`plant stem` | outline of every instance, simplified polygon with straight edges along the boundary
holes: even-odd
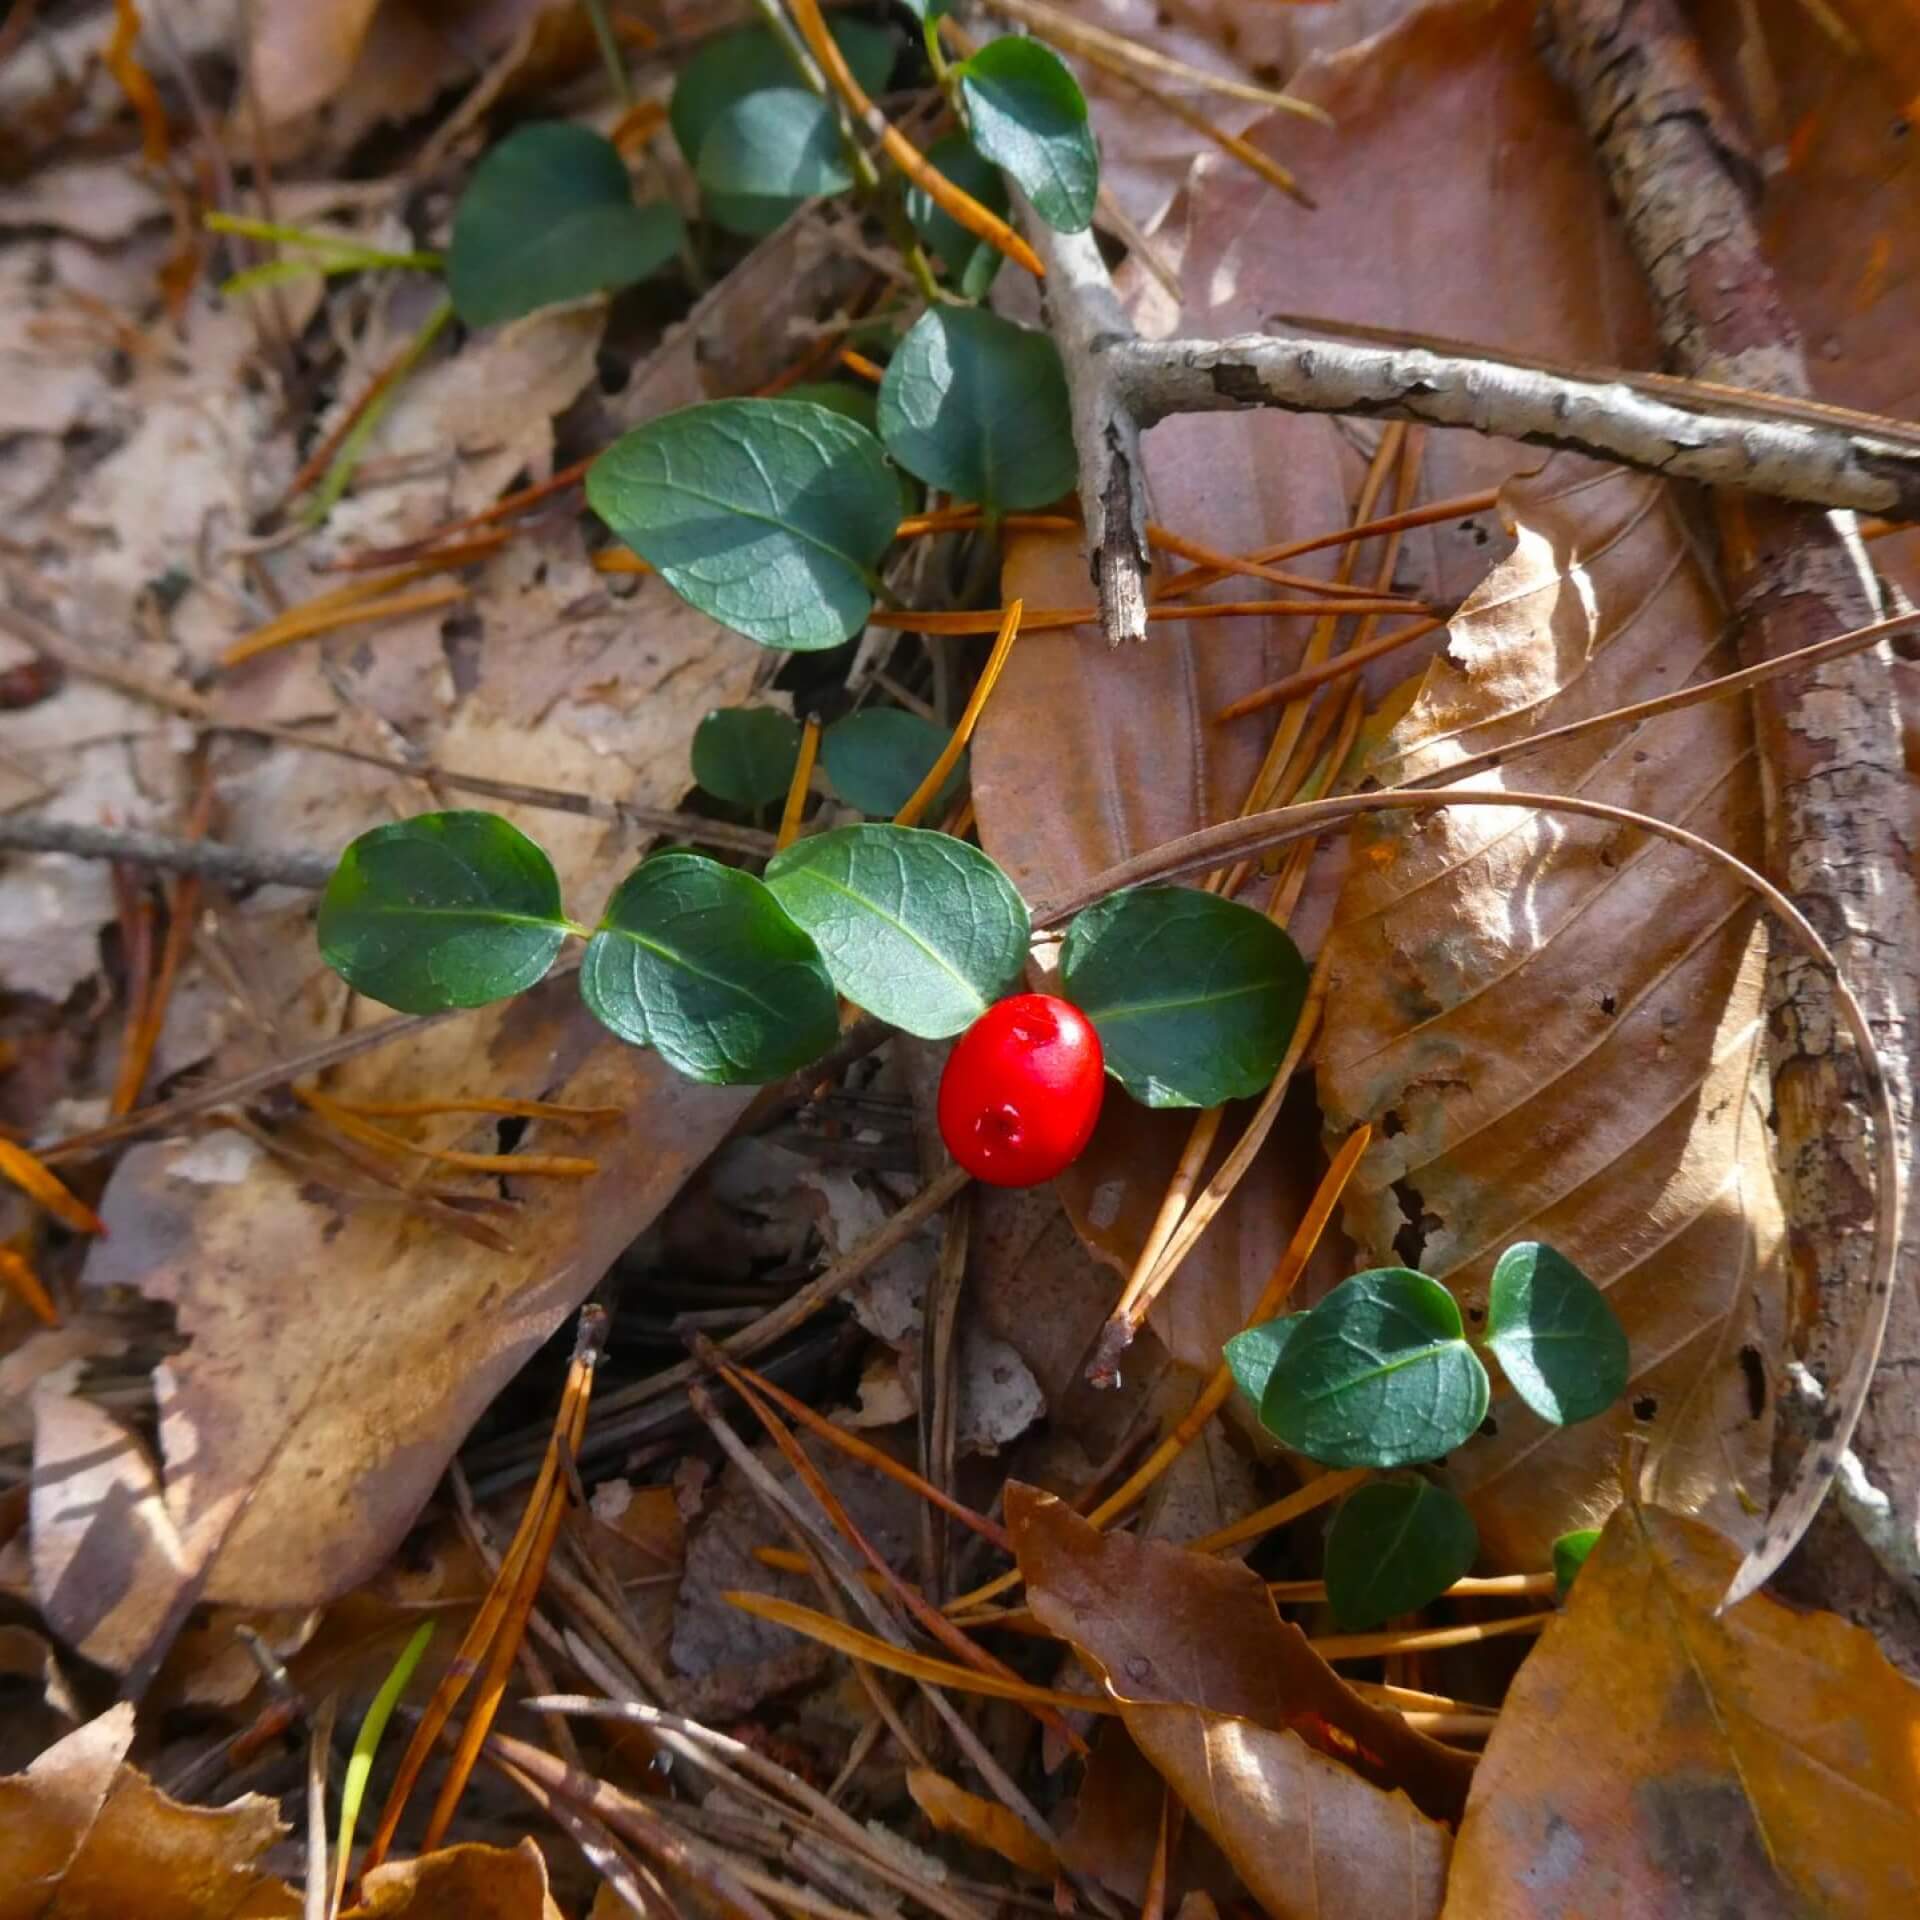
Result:
[[[593,30],[602,60],[617,95],[623,106],[632,106],[634,99],[632,80],[623,58],[606,11],[605,0],[582,0]]]

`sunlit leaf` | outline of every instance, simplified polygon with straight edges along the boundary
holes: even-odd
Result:
[[[838,646],[860,629],[872,607],[878,561],[895,532],[900,500],[897,483],[879,443],[858,424],[820,405],[785,399],[732,399],[705,403],[656,418],[616,441],[589,469],[585,490],[592,509],[681,596],[716,620],[770,647],[805,651]]]
[[[1283,1443],[1326,1465],[1392,1468],[1437,1459],[1469,1438],[1486,1415],[1490,1389],[1485,1370],[1464,1339],[1460,1311],[1445,1287],[1416,1271],[1388,1268],[1352,1276],[1301,1317],[1269,1378],[1261,1410],[1262,1423]]]
[[[1573,1530],[1558,1537],[1552,1544],[1552,1561],[1558,1593],[1564,1598],[1585,1563],[1600,1535],[1599,1529]]]
[[[1259,1093],[1270,1082],[1284,1055],[1304,1002],[1308,971],[1290,937],[1259,912],[1190,888],[1147,887],[1112,896],[1076,917],[1061,952],[1066,995],[1087,1014],[1100,1036],[1108,1068],[1135,1098],[1152,1107],[1209,1106]]]
[[[431,813],[371,830],[349,844],[323,894],[317,923],[321,955],[356,991],[410,1014],[483,1005],[529,988],[548,972],[568,931],[557,877],[545,853],[506,820],[481,810]]]
[[[990,41],[958,69],[974,142],[982,155],[1012,176],[1042,219],[1059,231],[1078,232],[1091,225],[1099,184],[1099,157],[1082,90],[1060,58],[1037,40],[1008,36]]]
[[[850,714],[826,729],[821,740],[821,760],[835,790],[848,805],[877,818],[890,818],[912,796],[947,744],[949,732],[918,715],[894,708],[869,708]],[[936,808],[950,800],[965,778],[964,754],[934,801]]]
[[[479,163],[456,209],[448,262],[448,285],[459,319],[469,327],[493,326],[544,306],[637,283],[675,255],[684,231],[677,209],[664,201],[637,206],[625,164],[611,142],[590,129],[566,122],[539,122],[518,129],[494,146]]]
[[[657,1049],[670,1065],[693,1079],[721,1085],[776,1080],[822,1054],[838,1036],[835,990],[813,942],[758,879],[701,855],[672,850],[644,861],[616,890],[586,951],[581,972],[581,994],[595,1017],[626,1041]]]
[[[766,883],[794,919],[814,937],[839,992],[889,1023],[925,1038],[944,1038],[964,1029],[1016,981],[1026,957],[1030,933],[1029,912],[1009,879],[980,850],[949,836],[925,830],[870,825],[844,828],[803,839],[772,859]]]
[[[763,807],[783,798],[789,788],[800,746],[801,728],[790,716],[771,707],[720,708],[705,715],[694,735],[690,757],[694,778],[705,791],[733,805],[748,809]]]
[[[1237,1385],[1257,1410],[1262,1404],[1272,1372],[1293,1333],[1304,1321],[1304,1315],[1294,1313],[1246,1329],[1227,1340],[1223,1348],[1223,1356]]]
[[[1630,1360],[1627,1336],[1604,1296],[1573,1263],[1546,1245],[1529,1242],[1508,1247],[1496,1263],[1490,1286],[1484,1342],[1500,1362],[1510,1384],[1532,1410],[1555,1425],[1565,1425],[1599,1415],[1620,1396],[1628,1379]]]
[[[976,307],[934,307],[922,316],[893,355],[880,388],[876,428],[893,458],[925,482],[999,513],[1045,506],[1073,488],[1076,471],[1068,393],[1059,354],[1051,338]]]
[[[1470,1515],[1459,1499],[1421,1478],[1367,1484],[1350,1495],[1337,1511],[1328,1531],[1324,1560],[1328,1600],[1340,1626],[1363,1631],[1428,1604],[1469,1571],[1478,1549],[1477,1531]]]

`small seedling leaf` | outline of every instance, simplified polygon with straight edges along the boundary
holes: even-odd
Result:
[[[589,504],[618,536],[697,609],[768,647],[806,652],[837,646],[858,632],[872,608],[876,566],[898,525],[899,487],[879,442],[855,422],[816,403],[784,399],[732,399],[709,402],[662,416],[625,435],[594,462],[585,482]]]
[[[982,155],[1014,178],[1043,220],[1060,232],[1081,232],[1091,224],[1099,187],[1099,157],[1084,97],[1071,72],[1051,49],[1032,39],[1009,36],[990,41],[958,69],[974,143]]]
[[[823,101],[801,87],[789,85],[752,92],[730,103],[714,120],[702,144],[696,170],[703,191],[715,197],[790,201],[845,191],[854,180],[836,122]]]
[[[882,820],[894,816],[914,793],[948,743],[948,732],[915,714],[891,708],[871,708],[852,713],[826,729],[821,742],[822,762],[836,792],[851,807]],[[949,801],[964,779],[964,754],[934,802],[936,808]]]
[[[1478,1550],[1477,1530],[1468,1509],[1455,1497],[1421,1478],[1363,1485],[1340,1506],[1329,1529],[1325,1552],[1326,1595],[1339,1626],[1361,1632],[1429,1604],[1469,1570]]]
[[[718,709],[708,713],[695,731],[691,752],[693,777],[706,792],[737,807],[754,810],[782,799],[788,791],[800,748],[801,728],[790,716],[770,707]]]
[[[557,875],[544,852],[503,818],[480,810],[431,813],[373,829],[350,843],[321,896],[317,936],[324,961],[360,993],[405,1013],[424,1013],[483,1005],[526,990],[547,974],[568,931]]]
[[[907,212],[914,230],[966,299],[979,301],[990,287],[1005,257],[998,249],[959,224],[917,185],[907,192]],[[930,165],[979,203],[1003,219],[1010,214],[1010,198],[1003,173],[982,156],[966,136],[955,131],[935,142],[925,156]]]
[[[1270,1082],[1287,1050],[1304,1002],[1309,973],[1293,941],[1262,914],[1233,902],[1185,887],[1149,887],[1114,895],[1077,916],[1069,930],[1061,958],[1065,994],[1090,1018],[1101,1039],[1108,1069],[1136,1099],[1151,1107],[1209,1106],[1259,1093]]]
[[[1237,1385],[1257,1410],[1262,1404],[1271,1375],[1293,1333],[1304,1320],[1305,1315],[1296,1314],[1281,1317],[1249,1328],[1229,1338],[1224,1344],[1223,1355]]]
[[[1283,1443],[1326,1465],[1391,1468],[1433,1460],[1466,1441],[1485,1417],[1489,1396],[1488,1375],[1464,1338],[1459,1309],[1445,1286],[1409,1269],[1389,1268],[1353,1275],[1302,1317],[1270,1375],[1261,1410],[1262,1423]]]
[[[680,214],[667,202],[636,206],[626,166],[612,143],[592,130],[565,122],[539,122],[520,128],[490,150],[480,162],[455,212],[447,278],[456,313],[468,328],[486,327],[520,317],[540,307],[636,284],[673,256],[684,237]]]
[[[754,1084],[781,1078],[828,1050],[838,1035],[836,995],[818,951],[761,882],[704,856],[675,850],[645,860],[616,890],[584,955],[580,990],[591,1012],[618,1036],[638,1046],[655,1047],[672,1067],[695,1080],[716,1084]]]
[[[1564,1598],[1600,1537],[1600,1529],[1581,1529],[1562,1534],[1553,1542],[1551,1550],[1552,1564],[1559,1596]]]
[[[882,1019],[922,1038],[943,1038],[962,1031],[1015,981],[1026,958],[1030,933],[1029,912],[1009,878],[977,848],[934,831],[863,824],[806,838],[776,856],[767,869],[767,884],[790,914],[817,942],[839,992]]]
[[[1598,1416],[1625,1390],[1629,1371],[1629,1346],[1625,1332],[1602,1292],[1570,1261],[1545,1244],[1527,1242],[1508,1247],[1496,1265],[1490,1285],[1485,1341],[1520,1398],[1540,1417],[1558,1426]]]
[[[750,95],[769,90],[791,91],[799,86],[801,77],[769,30],[755,26],[713,38],[683,67],[668,106],[669,125],[688,165],[699,171],[709,135],[730,108]],[[893,67],[896,42],[886,30],[836,13],[829,30],[863,89],[870,94],[883,90]],[[794,196],[706,192],[702,200],[708,216],[730,231],[754,239],[774,231],[801,202]],[[808,92],[804,107],[794,106],[797,123],[789,135],[819,138],[817,128],[835,126],[828,104]]]
[[[1076,471],[1068,393],[1059,353],[1051,338],[974,307],[935,307],[922,316],[893,355],[879,390],[878,434],[894,458],[920,479],[997,513],[1045,506],[1073,488]]]

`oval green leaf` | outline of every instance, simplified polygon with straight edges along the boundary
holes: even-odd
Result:
[[[830,649],[858,633],[872,607],[877,565],[898,524],[900,494],[880,443],[854,421],[814,403],[784,399],[730,399],[697,405],[654,419],[615,442],[589,467],[587,501],[616,535],[698,610],[768,647],[800,651]]]
[[[1347,1279],[1299,1321],[1269,1378],[1261,1409],[1262,1423],[1283,1443],[1328,1466],[1398,1467],[1436,1459],[1467,1440],[1485,1416],[1489,1397],[1488,1375],[1464,1338],[1459,1308],[1445,1287],[1418,1272],[1396,1268],[1369,1271]]]
[[[680,214],[668,203],[636,206],[626,165],[609,140],[586,128],[561,121],[523,126],[493,147],[481,160],[455,212],[448,264],[448,288],[460,321],[472,328],[494,325],[556,303],[635,284],[674,255],[684,236]]]
[[[1557,1426],[1598,1416],[1625,1390],[1629,1372],[1629,1344],[1623,1328],[1604,1296],[1571,1261],[1542,1243],[1519,1243],[1504,1250],[1491,1280],[1484,1344],[1497,1357],[1510,1384],[1532,1411]]]
[[[669,125],[688,165],[698,170],[708,138],[715,125],[733,104],[758,91],[797,88],[801,79],[789,58],[767,28],[753,27],[712,38],[682,69],[669,102]],[[833,37],[865,91],[872,95],[884,89],[895,59],[895,40],[885,29],[836,13],[829,22]],[[774,231],[802,202],[792,197],[708,193],[703,201],[707,214],[727,230],[754,239]],[[833,127],[833,115],[825,102],[808,93],[803,111],[807,127]]]
[[[920,187],[910,188],[905,201],[910,222],[920,239],[967,300],[980,300],[990,287],[1005,257],[998,249],[959,224]],[[1010,197],[1002,172],[983,157],[965,135],[955,132],[942,137],[928,149],[925,158],[939,173],[1003,219],[1010,215]]]
[[[1552,1565],[1559,1597],[1564,1598],[1600,1537],[1600,1529],[1581,1529],[1562,1534],[1553,1542],[1551,1550]]]
[[[635,1045],[656,1048],[671,1067],[693,1079],[714,1084],[760,1083],[783,1077],[824,1053],[838,1037],[837,1000],[816,946],[756,878],[697,854],[672,850],[644,861],[615,891],[582,960],[581,993],[588,1007],[613,1033]]]
[[[373,829],[350,843],[323,893],[318,914],[318,939],[324,961],[358,992],[405,1013],[424,1013],[484,1005],[532,987],[548,972],[568,931],[557,876],[544,851],[504,819],[488,812],[460,810],[428,814]]]
[[[1293,1333],[1304,1321],[1305,1316],[1297,1314],[1281,1317],[1244,1330],[1224,1342],[1223,1356],[1237,1385],[1257,1410],[1262,1404],[1271,1375]]]
[[[873,387],[844,381],[796,382],[786,390],[784,397],[790,400],[813,402],[856,422],[870,432],[874,429],[877,411],[877,398]]]
[[[805,838],[775,857],[766,870],[767,886],[818,945],[838,990],[860,1007],[923,1039],[948,1037],[963,1030],[1018,978],[1031,938],[1029,912],[1009,878],[979,849],[936,831],[863,824]]]
[[[1009,36],[990,41],[958,68],[974,144],[986,159],[1005,170],[1026,194],[1040,218],[1060,232],[1079,232],[1091,225],[1099,187],[1099,157],[1084,97],[1071,72],[1051,50],[1033,39]]]
[[[695,731],[691,752],[693,777],[706,792],[737,807],[752,809],[766,806],[785,797],[791,782],[801,743],[801,728],[790,716],[769,707],[718,709],[708,713]]]
[[[1456,1497],[1422,1479],[1369,1484],[1356,1490],[1339,1508],[1328,1531],[1324,1568],[1328,1599],[1338,1625],[1356,1632],[1374,1628],[1393,1617],[1423,1608],[1469,1571],[1478,1550],[1477,1530],[1469,1511]]]
[[[891,708],[869,708],[850,714],[826,729],[821,739],[821,757],[827,774],[840,798],[861,812],[883,819],[896,814],[930,771],[949,740],[948,732],[915,714]],[[966,774],[964,754],[934,801],[936,808],[953,798]]]
[[[701,147],[696,172],[703,190],[714,196],[792,201],[844,191],[854,183],[836,121],[821,99],[796,85],[755,91],[729,104],[713,122]]]
[[[1074,488],[1076,469],[1067,385],[1057,349],[1049,337],[973,307],[934,307],[922,316],[893,355],[879,390],[877,425],[882,442],[897,461],[922,480],[998,513],[1046,506]]]
[[[1084,1011],[1100,1035],[1108,1069],[1134,1098],[1151,1107],[1208,1106],[1257,1094],[1269,1084],[1284,1055],[1304,1003],[1309,971],[1291,939],[1263,915],[1236,903],[1186,887],[1148,887],[1111,896],[1075,918],[1063,946],[1062,974],[1066,996]]]

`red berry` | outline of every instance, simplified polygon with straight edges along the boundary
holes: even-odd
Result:
[[[1045,994],[1020,994],[999,1001],[978,1018],[955,1043],[944,1069],[938,1094],[938,1119],[943,1140],[959,1165],[985,1183],[1005,1187],[1029,1187],[1053,1179],[1081,1154],[1095,1128],[1104,1092],[1103,1056],[1098,1036],[1084,1015],[1065,1000]]]

